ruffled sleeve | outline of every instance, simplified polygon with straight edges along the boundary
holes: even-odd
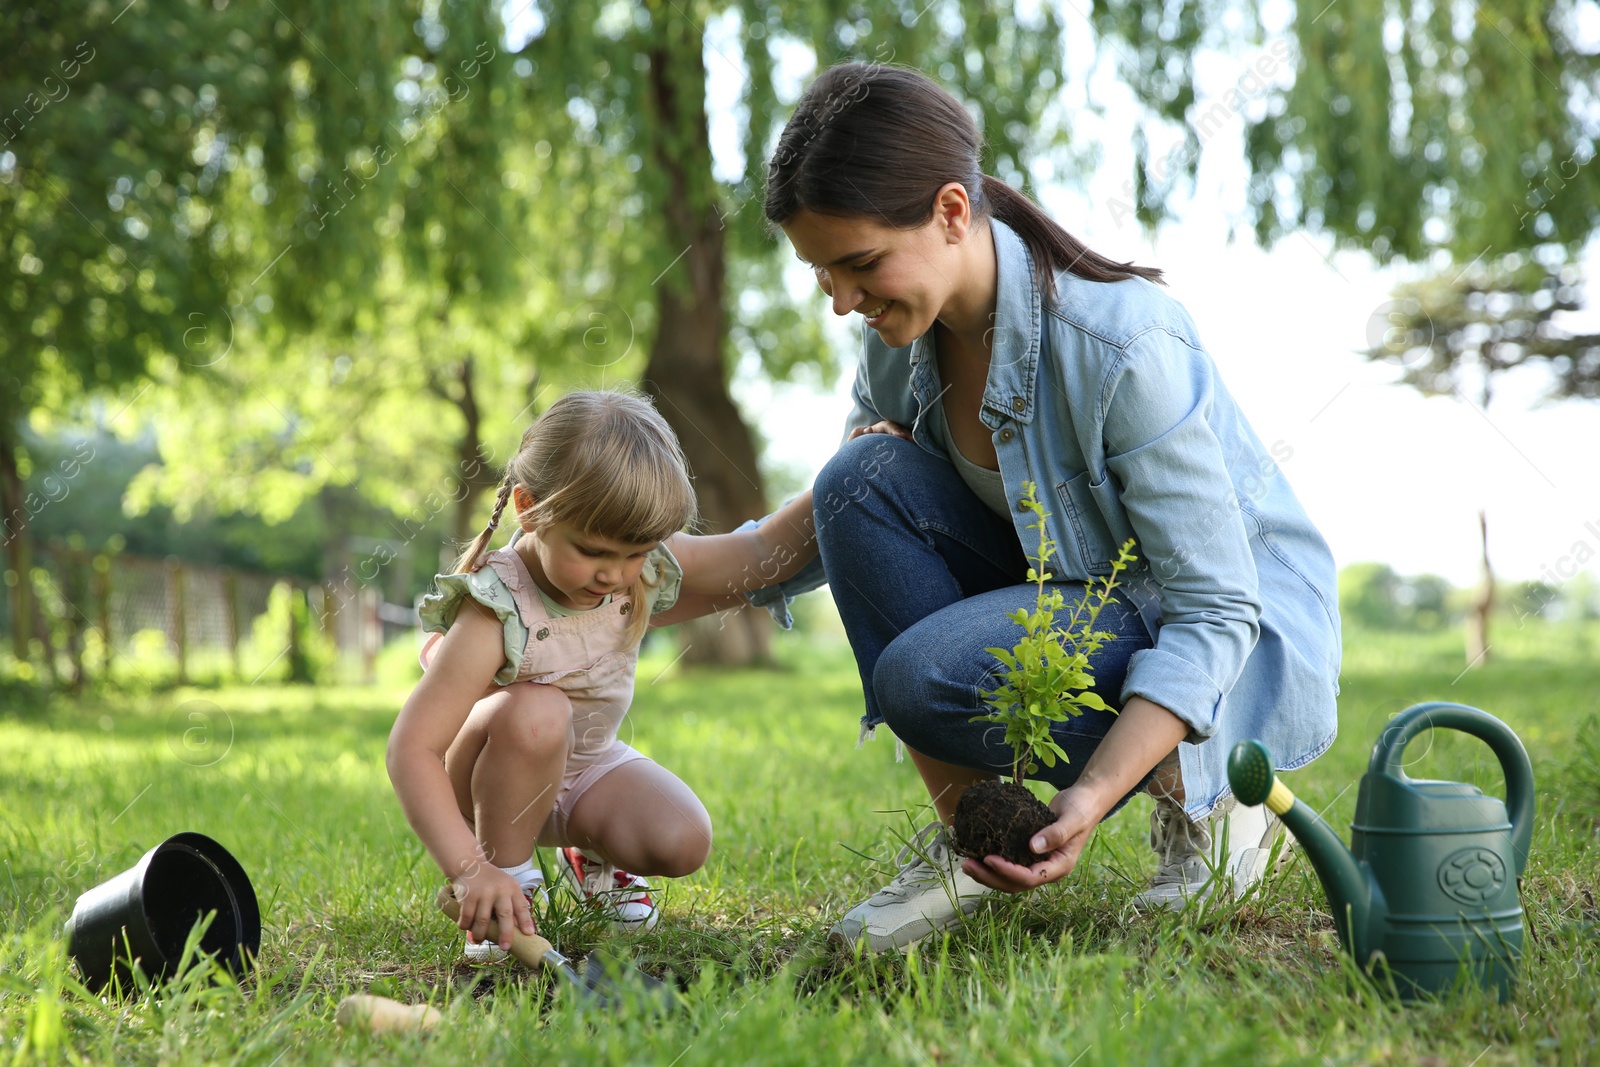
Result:
[[[683,574],[682,567],[663,542],[647,555],[642,575],[647,584],[651,587],[653,595],[651,614],[664,611],[672,607],[679,598]]]
[[[514,594],[504,581],[499,569],[493,566],[483,566],[474,572],[437,575],[434,581],[435,589],[424,598],[418,609],[419,618],[425,631],[444,633],[458,615],[463,600],[469,597],[488,608],[501,621],[504,637],[505,662],[493,678],[497,684],[505,685],[515,681],[528,638],[528,629],[518,611]]]

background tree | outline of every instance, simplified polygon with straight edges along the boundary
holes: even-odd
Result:
[[[0,87],[24,106],[5,115],[0,194],[15,221],[0,260],[0,359],[15,387],[0,415],[0,437],[33,410],[67,410],[84,392],[123,389],[124,401],[139,398],[140,378],[199,386],[185,412],[209,401],[257,428],[222,455],[244,505],[288,509],[294,496],[322,501],[335,534],[355,507],[400,508],[414,501],[403,487],[429,484],[424,451],[465,466],[512,416],[498,401],[554,380],[610,381],[640,372],[690,453],[709,530],[723,529],[766,508],[754,435],[731,400],[729,382],[740,359],[778,375],[829,364],[820,300],[791,300],[782,280],[785,250],[764,231],[759,205],[763,164],[799,80],[779,66],[809,50],[819,67],[847,58],[914,63],[954,88],[977,113],[988,141],[985,169],[1026,187],[1033,164],[1071,150],[1051,103],[1064,75],[1059,9],[976,0],[868,4],[832,1],[795,12],[757,0],[542,3],[514,10],[519,41],[507,48],[498,5],[391,0],[350,8],[290,0],[267,6],[176,0],[161,17],[81,1],[0,15],[15,52]],[[1571,248],[1594,228],[1592,56],[1580,43],[1573,0],[1526,13],[1501,0],[1464,17],[1353,0],[1293,19],[1294,83],[1266,90],[1249,138],[1254,222],[1263,241],[1296,227],[1320,228],[1383,258],[1483,253],[1482,240]],[[1251,7],[1102,2],[1093,9],[1097,33],[1117,39],[1123,75],[1145,107],[1137,132],[1174,122],[1187,138],[1176,167],[1139,156],[1139,214],[1153,222],[1194,162],[1216,102],[1195,99],[1194,53],[1231,42]],[[737,160],[713,154],[706,86],[714,73],[738,84],[725,101],[741,130]],[[696,648],[720,657],[760,656],[765,635],[754,612]],[[180,459],[147,498],[196,501],[216,479]],[[354,479],[355,462],[327,463],[343,444],[386,457],[393,479]],[[24,456],[0,439],[0,483],[14,512]],[[456,503],[455,532],[475,526],[484,482]],[[359,418],[357,410],[414,431],[416,450]],[[543,356],[566,350],[579,360],[565,369]],[[385,407],[388,388],[405,393],[411,404]]]
[[[1252,173],[1247,206],[1258,241],[1267,246],[1290,232],[1319,231],[1383,264],[1397,258],[1426,264],[1439,274],[1397,305],[1419,311],[1426,300],[1441,313],[1431,332],[1414,333],[1433,312],[1390,314],[1391,323],[1435,353],[1403,379],[1423,391],[1462,394],[1460,376],[1472,363],[1479,406],[1487,408],[1494,375],[1511,361],[1550,359],[1568,395],[1592,395],[1597,356],[1579,339],[1559,340],[1552,318],[1574,281],[1559,281],[1559,267],[1539,268],[1571,260],[1600,224],[1600,180],[1593,162],[1600,119],[1594,88],[1600,61],[1579,0],[1530,5],[1517,0],[1491,0],[1462,7],[1438,3],[1345,0],[1297,6],[1285,34],[1293,44],[1293,79],[1262,86],[1259,113],[1247,113],[1246,152]],[[1155,225],[1177,184],[1195,176],[1202,130],[1223,101],[1196,102],[1193,59],[1199,49],[1219,46],[1243,13],[1234,4],[1169,5],[1138,0],[1096,0],[1095,18],[1103,33],[1126,41],[1122,74],[1147,106],[1148,122],[1178,124],[1185,146],[1156,165],[1138,152],[1134,180],[1140,218]],[[1487,518],[1479,514],[1483,576],[1469,633],[1469,660],[1486,656],[1494,579],[1487,552]],[[1459,276],[1480,289],[1449,294],[1445,279]],[[1484,259],[1499,266],[1477,272]]]
[[[540,29],[516,60],[502,49],[497,7],[395,1],[336,11],[301,3],[216,9],[188,0],[171,20],[125,18],[86,3],[53,20],[33,12],[13,27],[36,59],[16,69],[19,87],[44,77],[69,25],[117,40],[102,80],[116,89],[83,94],[56,110],[78,153],[113,162],[78,179],[91,230],[105,213],[153,248],[166,241],[192,259],[155,272],[164,288],[142,313],[151,336],[120,376],[101,376],[101,387],[147,375],[180,389],[162,456],[172,469],[137,486],[136,500],[167,500],[181,511],[205,494],[214,504],[288,513],[298,493],[323,501],[334,540],[368,487],[354,483],[354,464],[331,461],[339,436],[389,455],[370,425],[355,435],[352,407],[382,410],[376,393],[323,388],[372,350],[390,349],[396,293],[415,356],[367,381],[440,401],[443,418],[415,411],[408,425],[429,434],[452,428],[458,467],[483,451],[484,381],[505,385],[474,324],[521,349],[572,346],[601,380],[639,371],[686,443],[709,529],[723,529],[766,508],[754,441],[727,389],[737,357],[754,355],[770,373],[830,364],[815,301],[795,308],[782,286],[779,254],[755,208],[766,151],[781,120],[774,73],[780,49],[810,46],[822,65],[847,57],[914,60],[969,91],[991,137],[990,168],[1026,184],[1028,153],[1061,145],[1060,131],[1034,129],[1060,68],[1060,24],[1052,10],[1020,25],[1006,3],[825,5],[798,26],[772,3],[547,4],[529,8]],[[741,174],[724,181],[714,176],[706,107],[707,55],[740,68],[738,110],[748,117]],[[760,657],[765,634],[755,612],[695,641],[710,658]],[[6,162],[7,181],[20,188],[60,180],[44,151]],[[131,166],[118,139],[128,124],[94,107],[121,108],[165,138],[132,137],[142,162]],[[505,166],[508,145],[531,143],[543,168]],[[227,420],[195,414],[210,403],[252,428],[224,444]],[[474,483],[454,526],[465,533],[484,485]],[[13,308],[47,308],[53,301],[44,291],[20,293]],[[720,50],[703,36],[712,19],[734,30]],[[18,233],[46,236],[55,216],[43,212]],[[54,251],[21,264],[75,267]],[[78,336],[56,332],[56,349],[79,351]],[[215,493],[217,468],[232,471],[232,488]],[[513,309],[512,289],[545,291]],[[532,203],[557,205],[533,228]],[[152,190],[183,190],[163,202]],[[13,415],[38,406],[35,393]]]
[[[766,233],[760,202],[767,154],[787,113],[778,98],[777,66],[784,49],[809,49],[819,69],[845,59],[911,62],[945,80],[977,109],[989,144],[986,167],[1026,186],[1032,160],[1065,144],[1064,128],[1040,120],[1062,71],[1062,25],[1054,8],[1045,5],[1030,21],[1019,20],[1012,3],[974,0],[874,4],[829,2],[804,9],[753,0],[652,0],[639,6],[579,0],[536,4],[541,26],[524,53],[539,66],[544,108],[560,106],[580,116],[581,132],[639,174],[637,210],[627,211],[628,247],[610,266],[620,292],[652,292],[650,322],[628,321],[628,328],[649,337],[643,380],[685,446],[707,531],[727,530],[767,509],[754,435],[733,400],[729,384],[740,355],[754,355],[768,372],[782,376],[801,364],[830,369],[832,361],[818,326],[819,302],[793,306],[781,281],[788,253]],[[747,612],[685,628],[688,659],[736,661],[765,656],[767,626],[761,613]],[[744,126],[738,173],[723,180],[715,172],[707,109],[707,62],[721,66],[740,80],[737,99],[725,101]],[[589,176],[581,171],[561,195],[578,195]],[[591,201],[595,227],[615,206]]]
[[[194,32],[208,18],[198,5],[179,5],[170,15],[171,38],[161,50],[162,69],[154,68],[149,29],[134,20],[118,31],[100,4],[70,0],[57,6],[9,5],[0,13],[0,35],[7,43],[7,60],[0,68],[0,137],[0,217],[0,367],[0,513],[4,514],[15,655],[26,658],[29,635],[39,628],[31,598],[31,509],[21,485],[31,461],[20,448],[20,429],[31,412],[89,389],[113,389],[138,378],[160,353],[183,352],[186,324],[175,309],[220,307],[243,251],[211,209],[223,197],[227,174],[193,158],[199,141],[216,121],[217,94],[174,82],[166,71],[204,71],[205,41],[222,39],[249,18],[237,12],[216,16],[220,37]],[[260,83],[234,85],[240,105],[249,109],[262,97]]]
[[[1389,330],[1384,343],[1365,352],[1368,358],[1399,361],[1401,382],[1428,396],[1452,396],[1487,415],[1498,375],[1523,366],[1545,368],[1553,377],[1546,399],[1600,397],[1600,333],[1575,333],[1563,324],[1564,317],[1581,310],[1581,279],[1575,265],[1553,264],[1514,254],[1456,272],[1435,275],[1398,287],[1388,310]],[[1481,579],[1468,624],[1468,662],[1478,662],[1490,654],[1489,626],[1495,599],[1495,579],[1488,551],[1486,512],[1480,509]]]
[[[1291,45],[1292,77],[1261,76],[1255,100],[1197,99],[1194,60],[1198,52],[1264,44],[1259,5],[1217,0],[1188,5],[1134,0],[1097,0],[1092,11],[1102,35],[1117,40],[1121,77],[1147,107],[1135,131],[1136,143],[1146,143],[1161,126],[1180,129],[1184,144],[1159,161],[1138,154],[1132,184],[1140,192],[1140,215],[1150,221],[1162,218],[1176,188],[1196,174],[1200,146],[1218,109],[1238,109],[1246,116],[1246,152],[1252,174],[1246,206],[1261,244],[1303,231],[1322,232],[1385,263],[1396,256],[1416,262],[1443,253],[1465,263],[1491,248],[1503,254],[1548,243],[1574,250],[1600,225],[1600,177],[1593,166],[1600,120],[1594,89],[1600,59],[1584,20],[1593,4],[1574,0],[1529,5],[1518,0],[1488,0],[1465,7],[1439,3],[1366,0],[1297,4],[1282,35]]]
[[[1373,562],[1356,562],[1341,568],[1338,574],[1339,607],[1345,622],[1354,627],[1378,630],[1437,630],[1454,621],[1458,614],[1452,603],[1456,591],[1440,576],[1429,574],[1402,577],[1388,564]]]
[[[137,420],[145,377],[167,385],[194,376],[225,386],[232,363],[252,361],[251,373],[286,369],[279,355],[307,336],[372,332],[384,274],[381,247],[396,247],[413,270],[434,282],[429,306],[467,313],[504,297],[516,272],[503,269],[516,258],[482,254],[497,236],[520,229],[508,212],[500,151],[526,127],[503,122],[511,73],[496,6],[405,0],[335,8],[290,0],[266,6],[180,0],[152,13],[82,0],[49,7],[7,8],[0,21],[10,54],[0,77],[0,100],[21,102],[1,118],[0,207],[8,219],[0,248],[0,362],[9,387],[0,392],[0,503],[7,517],[8,569],[29,574],[29,523],[20,483],[29,459],[17,449],[19,426],[36,411],[66,412],[83,396],[122,389]],[[432,382],[464,412],[472,411],[470,355],[457,348]],[[13,583],[18,656],[27,655],[28,580]],[[279,433],[296,433],[295,408],[280,408]],[[224,389],[213,397],[230,410],[238,398]]]

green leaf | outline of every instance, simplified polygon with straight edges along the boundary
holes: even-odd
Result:
[[[996,648],[987,648],[986,651],[997,658],[1000,662],[1009,668],[1014,669],[1018,666],[1018,662],[1016,658],[1010,650],[994,647]]]

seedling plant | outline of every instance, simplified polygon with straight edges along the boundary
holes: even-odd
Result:
[[[1067,600],[1047,565],[1058,549],[1047,533],[1048,512],[1038,499],[1036,482],[1025,482],[1022,506],[1035,516],[1028,529],[1038,531],[1037,551],[1029,556],[1028,581],[1036,585],[1035,604],[1007,614],[1024,632],[1012,648],[987,648],[1000,664],[997,687],[982,694],[991,711],[971,721],[999,724],[1012,751],[1010,782],[981,783],[968,789],[959,802],[953,827],[955,850],[978,858],[995,853],[1024,866],[1038,861],[1028,844],[1035,833],[1055,820],[1053,813],[1022,785],[1026,776],[1070,759],[1051,734],[1051,725],[1089,712],[1116,713],[1094,689],[1092,659],[1116,634],[1097,628],[1099,617],[1119,585],[1118,579],[1137,558],[1132,538],[1121,546],[1108,574],[1089,584],[1059,623]]]

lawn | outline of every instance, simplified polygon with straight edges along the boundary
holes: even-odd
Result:
[[[857,959],[829,948],[826,923],[882,883],[903,840],[928,819],[916,774],[885,738],[855,750],[860,683],[837,639],[779,640],[780,669],[760,672],[684,672],[660,651],[643,665],[628,740],[683,775],[701,794],[716,823],[716,847],[703,871],[666,888],[663,919],[653,935],[603,937],[579,916],[553,919],[545,929],[569,955],[601,941],[683,988],[684,1011],[663,1020],[633,1006],[601,1015],[515,965],[477,972],[460,962],[461,935],[431,905],[441,878],[402,819],[383,768],[384,743],[404,689],[243,687],[112,693],[0,709],[0,1054],[21,1062],[238,1063],[868,1063],[1260,1064],[1594,1062],[1600,1026],[1596,887],[1600,882],[1600,629],[1504,624],[1490,661],[1462,674],[1459,636],[1351,634],[1343,686],[1340,739],[1325,757],[1285,781],[1345,836],[1370,743],[1391,715],[1422,699],[1448,699],[1485,708],[1518,731],[1534,760],[1540,810],[1523,892],[1529,932],[1520,993],[1506,1005],[1474,993],[1433,1004],[1396,1007],[1352,985],[1338,953],[1326,900],[1306,861],[1298,857],[1254,899],[1172,915],[1136,915],[1127,905],[1153,867],[1144,797],[1099,829],[1080,869],[1062,886],[985,905],[967,925],[898,956]],[[216,837],[245,865],[259,897],[265,926],[257,977],[242,989],[199,970],[156,995],[119,1003],[87,996],[73,980],[59,933],[78,893],[133,865],[152,844],[185,829]],[[440,1008],[446,1020],[435,1036],[368,1036],[336,1029],[333,1008],[345,994],[370,990]],[[1414,744],[1413,776],[1471,780],[1498,794],[1499,774],[1482,744],[1442,733]]]

